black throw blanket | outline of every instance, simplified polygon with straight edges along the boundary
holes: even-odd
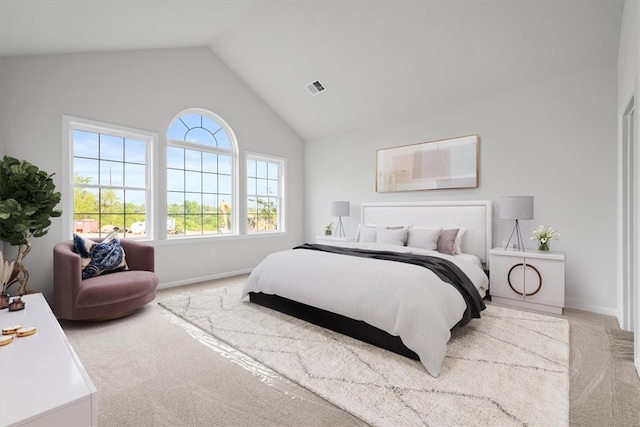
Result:
[[[458,326],[462,326],[466,324],[473,318],[480,318],[480,312],[486,308],[486,307],[479,293],[474,285],[467,275],[456,265],[450,261],[438,257],[405,253],[399,253],[388,251],[375,251],[356,248],[340,247],[325,245],[305,243],[292,249],[304,249],[322,251],[331,253],[407,263],[424,267],[429,269],[435,273],[440,279],[452,285],[463,296],[467,307]]]

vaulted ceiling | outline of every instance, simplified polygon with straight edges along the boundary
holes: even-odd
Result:
[[[0,0],[0,56],[29,55],[206,46],[242,79],[303,138],[312,139],[355,130],[383,121],[393,120],[557,76],[580,72],[585,69],[615,66],[624,0],[387,0],[316,1],[220,0],[132,0],[126,1]],[[319,79],[327,89],[313,97],[304,86]]]

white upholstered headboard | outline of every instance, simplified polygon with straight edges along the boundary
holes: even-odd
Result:
[[[362,223],[384,225],[409,225],[418,227],[439,228],[466,228],[466,233],[462,243],[462,252],[477,255],[488,270],[489,252],[492,246],[492,201],[448,201],[446,202],[409,202],[387,203],[363,203],[361,209]]]

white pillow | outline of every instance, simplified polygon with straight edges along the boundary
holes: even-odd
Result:
[[[367,243],[376,242],[377,230],[382,229],[408,229],[408,226],[399,226],[368,224],[359,224],[358,228],[358,232],[355,241],[358,242],[365,242]]]
[[[459,228],[459,230],[455,240],[454,247],[454,252],[457,256],[458,255],[463,253],[461,247],[463,238],[465,234],[466,230],[466,228]]]
[[[377,243],[404,246],[407,238],[407,228],[395,229],[390,229],[379,227],[377,230],[377,236],[376,241]]]
[[[377,226],[371,226],[363,224],[359,224],[358,228],[358,232],[356,238],[356,242],[366,242],[370,243],[372,242],[376,242],[377,236]]]
[[[417,227],[413,227],[408,230],[408,237],[407,246],[410,247],[425,249],[430,250],[436,250],[438,238],[442,229],[434,229]]]

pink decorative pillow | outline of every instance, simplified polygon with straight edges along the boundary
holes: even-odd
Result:
[[[451,255],[455,255],[455,244],[459,229],[443,229],[440,233],[437,243],[437,251],[441,253]]]

